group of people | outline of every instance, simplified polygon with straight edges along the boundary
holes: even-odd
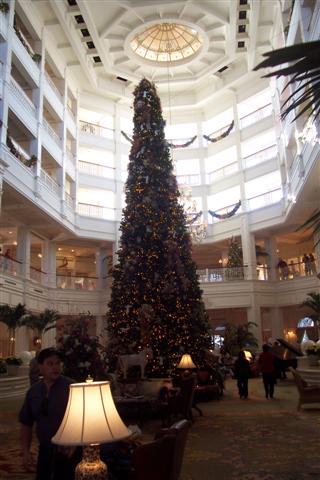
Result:
[[[279,258],[277,266],[280,272],[281,279],[284,280],[288,279],[290,274],[294,277],[300,273],[296,269],[293,261],[291,261],[289,266],[283,258]],[[308,276],[312,275],[316,275],[316,267],[315,258],[312,253],[306,254],[305,252],[302,258],[302,262],[304,266],[305,275]]]
[[[316,270],[315,259],[312,253],[308,253],[310,254],[308,256],[305,252],[302,259],[302,260],[304,264],[305,274],[307,276],[314,275],[316,274]]]
[[[274,398],[274,387],[276,383],[277,375],[277,357],[271,350],[271,346],[265,343],[262,348],[262,352],[258,358],[257,364],[259,371],[262,375],[263,384],[266,398]],[[240,398],[244,399],[248,399],[248,381],[251,376],[251,370],[250,363],[246,358],[244,351],[240,351],[237,359],[234,364],[234,375],[237,380],[237,385]]]

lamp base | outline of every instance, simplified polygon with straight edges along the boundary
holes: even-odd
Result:
[[[77,466],[75,472],[75,480],[107,480],[107,467],[105,463],[101,461],[99,449],[99,445],[91,445],[83,447],[83,458],[81,462]]]

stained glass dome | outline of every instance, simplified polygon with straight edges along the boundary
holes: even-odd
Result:
[[[163,23],[152,25],[136,35],[130,43],[131,48],[134,53],[145,59],[156,62],[175,62],[190,58],[198,52],[203,43],[197,31],[185,25],[174,23]]]

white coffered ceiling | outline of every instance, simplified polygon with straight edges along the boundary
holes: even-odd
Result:
[[[185,93],[194,104],[207,100],[203,91],[209,84],[213,92],[223,86],[225,77],[229,75],[236,81],[250,72],[260,59],[263,52],[271,49],[270,40],[273,34],[275,14],[278,2],[274,0],[149,0],[33,0],[32,4],[42,18],[69,66],[82,84],[83,89],[89,88],[107,92],[111,98],[125,97],[127,91],[144,76],[154,81],[160,90],[166,91],[169,82],[173,93]],[[191,28],[197,32],[202,41],[202,48],[188,62],[148,62],[132,52],[130,42],[135,35],[148,27],[158,23],[177,23]]]

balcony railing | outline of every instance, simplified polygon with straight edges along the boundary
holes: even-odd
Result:
[[[43,123],[42,121],[43,127],[49,135],[60,148],[61,146],[61,140],[59,136],[55,131],[43,117]]]
[[[271,103],[270,103],[252,112],[241,118],[240,119],[240,128],[242,129],[270,115],[271,115],[272,111],[273,108]]]
[[[13,276],[21,276],[22,272],[22,262],[20,262],[5,255],[0,254],[0,272],[3,274],[7,274]]]
[[[238,162],[234,162],[221,168],[211,172],[207,174],[207,183],[211,183],[215,181],[219,180],[229,175],[231,175],[239,171],[239,167]]]
[[[56,275],[56,284],[57,288],[62,289],[85,290],[91,291],[97,289],[98,279],[97,277],[85,276],[76,276]]]
[[[78,214],[84,216],[93,217],[110,220],[114,220],[115,218],[115,209],[113,208],[102,206],[82,203],[78,203]]]
[[[32,59],[34,58],[35,52],[33,48],[28,41],[20,29],[15,25],[14,24],[14,28],[16,35],[19,39],[22,44]]]
[[[254,166],[264,162],[265,161],[270,160],[276,157],[278,152],[277,145],[272,145],[254,153],[244,158],[243,159],[243,168],[246,169]]]
[[[199,282],[214,282],[237,281],[241,281],[247,279],[247,266],[241,266],[239,267],[224,267],[208,268],[196,271],[199,276]]]
[[[46,275],[46,272],[43,272],[42,270],[35,267],[30,266],[30,278],[40,284],[42,283],[42,275]]]
[[[36,107],[17,82],[11,76],[10,84],[11,90],[12,92],[15,96],[31,114],[31,115],[35,116],[36,111]]]
[[[68,207],[72,210],[74,209],[74,200],[71,195],[67,192],[65,192],[65,200]]]
[[[33,166],[30,163],[30,154],[28,154],[11,136],[10,138],[7,134],[7,145],[11,153],[27,167]]]
[[[89,175],[102,177],[109,178],[114,178],[115,176],[115,169],[111,167],[101,165],[88,162],[82,160],[78,162],[79,171],[81,171],[81,172]]]
[[[281,188],[277,188],[268,192],[246,199],[247,209],[248,210],[254,210],[260,208],[279,202],[283,197],[282,190]]]
[[[88,134],[105,138],[112,139],[114,138],[114,130],[110,128],[99,126],[101,125],[94,124],[80,120],[79,125],[80,123],[80,130],[85,133]]]
[[[50,86],[54,91],[60,100],[63,98],[61,93],[47,72],[45,72],[45,77],[47,81]]]
[[[200,174],[192,174],[188,175],[177,175],[177,181],[178,185],[191,185],[193,186],[200,185]]]
[[[56,194],[58,197],[60,194],[60,187],[58,184],[45,170],[41,169],[41,172],[40,177],[43,182],[49,190]]]

